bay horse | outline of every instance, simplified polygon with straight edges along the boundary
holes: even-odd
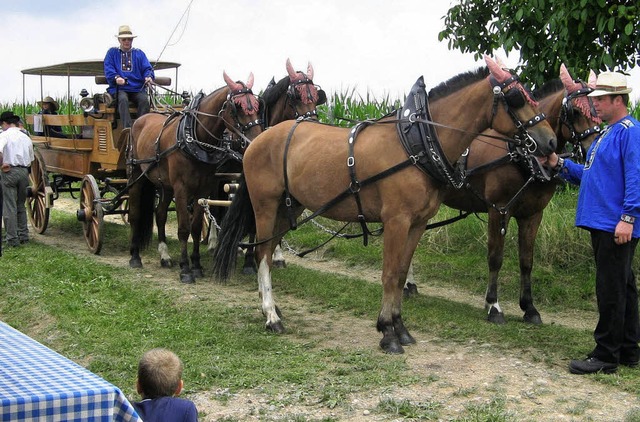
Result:
[[[155,212],[162,266],[172,266],[166,243],[165,225],[170,201],[175,200],[178,227],[178,237],[181,245],[180,272],[180,282],[193,283],[196,277],[203,276],[199,249],[204,209],[193,202],[217,192],[222,179],[215,174],[235,169],[241,171],[242,148],[263,130],[258,100],[251,90],[254,80],[252,72],[246,82],[235,82],[223,71],[226,85],[205,96],[202,92],[194,98],[190,106],[169,116],[151,112],[136,120],[132,127],[128,159],[129,180],[132,184],[129,193],[130,251],[130,267],[137,268],[143,266],[139,252],[149,245],[152,234],[156,190],[160,194]],[[226,129],[240,137],[242,145],[231,145],[222,136]],[[192,254],[189,258],[187,247],[190,235],[193,240]]]
[[[531,173],[517,156],[513,156],[504,143],[490,138],[477,138],[471,144],[466,154],[467,187],[458,190],[447,187],[444,194],[443,203],[447,206],[468,213],[488,213],[487,241],[489,274],[485,300],[488,321],[499,324],[505,323],[504,313],[498,302],[498,276],[503,263],[506,228],[511,217],[515,218],[518,228],[518,242],[520,277],[520,294],[519,305],[524,314],[523,321],[534,324],[542,324],[542,319],[533,302],[531,277],[535,242],[544,211],[556,190],[559,180],[545,181],[534,180]],[[587,83],[572,78],[563,63],[560,68],[559,79],[548,82],[532,94],[539,102],[539,108],[546,116],[558,139],[557,153],[563,153],[567,144],[571,144],[576,152],[587,150],[598,132],[601,121],[594,109],[591,100],[587,95],[595,87],[596,75],[592,70]],[[405,295],[417,294],[417,287],[411,270],[405,286]],[[493,136],[498,134],[493,131],[486,131]]]
[[[308,62],[306,72],[294,70],[291,61],[287,58],[286,65],[287,75],[276,82],[274,77],[261,95],[262,103],[261,112],[265,130],[283,121],[294,119],[307,119],[318,120],[317,106],[325,103],[327,99],[326,94],[313,80],[314,72],[312,64]],[[243,274],[255,274],[257,270],[255,262],[254,251],[253,247],[247,247],[243,268]],[[274,265],[281,267],[285,266],[284,256],[279,245],[274,253]],[[211,230],[209,242],[210,248],[214,248],[217,241],[217,235],[216,230]],[[219,207],[219,213],[213,216],[216,221],[221,221],[225,210]]]
[[[220,280],[228,279],[235,265],[237,245],[254,227],[257,239],[258,287],[267,329],[281,334],[284,328],[273,294],[271,278],[272,252],[284,233],[297,224],[296,220],[305,208],[334,220],[360,222],[365,231],[367,222],[382,222],[384,226],[382,285],[382,304],[376,327],[384,335],[379,345],[385,353],[404,353],[403,345],[416,343],[401,319],[403,288],[412,256],[429,219],[435,215],[440,205],[441,193],[447,182],[428,174],[420,165],[426,160],[433,159],[426,167],[431,174],[439,173],[459,157],[477,134],[491,126],[510,137],[525,138],[530,143],[536,142],[540,155],[547,155],[556,149],[555,135],[547,122],[538,115],[531,99],[515,75],[499,66],[492,58],[485,56],[487,67],[455,77],[432,90],[427,98],[422,77],[414,85],[404,108],[397,117],[389,116],[377,121],[362,122],[351,129],[307,121],[285,121],[260,134],[246,150],[243,161],[244,179],[223,222],[219,242],[214,255],[214,272]],[[416,139],[427,144],[430,152],[416,151],[413,146]],[[403,145],[406,139],[410,145],[406,151]]]

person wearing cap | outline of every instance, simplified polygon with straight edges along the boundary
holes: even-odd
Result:
[[[44,100],[37,102],[41,109],[38,114],[47,115],[56,115],[59,108],[59,104],[52,97],[48,96],[43,99]],[[45,135],[51,137],[63,138],[67,138],[66,134],[63,132],[61,127],[56,125],[45,125],[44,128],[44,132],[34,132],[35,135],[43,136]]]
[[[128,25],[121,25],[117,36],[119,47],[112,47],[108,50],[104,60],[104,72],[109,85],[107,90],[117,101],[119,115],[123,122],[123,127],[130,127],[132,122],[129,110],[129,101],[135,102],[138,112],[138,117],[150,112],[150,102],[145,87],[155,79],[154,71],[144,52],[131,46],[135,37]]]
[[[620,364],[631,367],[637,366],[640,360],[640,322],[638,310],[638,292],[632,264],[640,232],[640,123],[630,115],[627,108],[631,90],[624,74],[613,72],[604,72],[598,75],[596,88],[589,95],[600,118],[608,124],[594,141],[587,153],[584,165],[560,158],[554,154],[548,157],[548,164],[557,170],[560,177],[579,186],[575,225],[589,231],[596,265],[596,293],[599,318],[594,333],[595,347],[584,360],[571,360],[569,370],[573,374],[614,373]]]
[[[25,204],[27,191],[29,184],[29,169],[34,158],[32,141],[18,126],[20,118],[11,111],[5,111],[0,116],[0,122],[3,130],[0,134],[0,179],[2,184],[3,206],[3,217],[6,230],[6,241],[8,246],[13,247],[29,241],[29,237]]]

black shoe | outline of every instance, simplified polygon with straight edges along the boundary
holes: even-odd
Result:
[[[594,357],[590,357],[584,360],[572,360],[569,366],[570,373],[583,375],[584,374],[603,373],[608,374],[616,372],[618,365],[614,363],[606,362],[600,360]]]

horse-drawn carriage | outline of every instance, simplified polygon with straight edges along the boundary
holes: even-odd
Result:
[[[32,135],[36,157],[30,172],[31,186],[27,203],[28,215],[32,226],[37,233],[44,233],[48,225],[50,210],[61,192],[79,193],[80,202],[77,217],[83,223],[84,235],[90,250],[96,254],[100,252],[103,240],[103,223],[105,214],[122,214],[125,218],[127,211],[127,193],[122,191],[127,184],[125,155],[127,133],[117,115],[117,108],[107,93],[100,92],[90,96],[85,88],[81,92],[80,111],[69,111],[59,114],[31,114],[26,112],[26,105],[23,111],[27,125],[43,135]],[[70,98],[71,77],[92,77],[97,85],[106,84],[102,60],[91,60],[65,63],[23,70],[23,86],[27,75],[40,76],[41,94],[43,90],[43,77],[68,77],[68,98]],[[174,70],[177,81],[179,63],[169,62],[157,62],[153,64],[155,70]],[[67,129],[62,137],[51,136],[46,126],[61,126]],[[157,76],[155,81],[156,85],[171,86],[171,76]],[[154,107],[169,111],[172,107],[182,108],[181,104],[174,106],[155,102]],[[138,110],[132,107],[130,111],[134,118]],[[178,97],[173,102],[182,101]]]

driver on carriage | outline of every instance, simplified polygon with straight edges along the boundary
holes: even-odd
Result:
[[[117,36],[119,43],[119,47],[111,47],[106,54],[104,61],[104,73],[109,84],[108,92],[117,99],[118,107],[118,113],[123,122],[123,128],[131,127],[132,122],[129,110],[129,101],[134,102],[138,110],[138,117],[150,112],[150,103],[145,87],[155,79],[153,68],[143,51],[132,46],[134,35],[128,25],[121,25]]]

